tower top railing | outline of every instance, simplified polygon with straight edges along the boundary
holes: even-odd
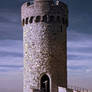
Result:
[[[66,88],[72,89],[79,92],[90,92],[87,88],[83,88],[71,85],[67,85],[69,86]]]

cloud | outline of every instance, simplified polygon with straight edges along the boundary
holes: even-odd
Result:
[[[80,70],[77,72],[81,72],[81,70],[85,71],[85,73],[88,69],[89,70],[91,75],[92,75],[91,68],[92,70],[91,65],[92,67],[92,61],[91,63],[92,59],[92,49],[91,51],[92,47],[92,40],[91,42],[92,37],[90,33],[89,35],[84,33],[83,35],[83,33],[79,33],[75,32],[74,34],[74,32],[69,35],[70,36],[71,36],[76,39],[68,39],[68,44],[67,42],[68,46],[68,51],[67,49],[68,53],[67,51],[68,57],[68,66],[71,67],[69,66],[77,67],[79,68],[75,70]],[[72,67],[71,70],[75,71]],[[82,72],[81,74],[83,74]]]
[[[88,88],[88,89],[92,90],[91,86],[89,85],[91,85],[92,71],[92,61],[91,63],[92,59],[92,34],[86,33],[88,34],[84,33],[78,32],[75,30],[76,31],[71,30],[69,31],[68,32],[68,40],[67,45],[68,49],[67,47],[68,61],[67,59],[68,63],[68,84],[71,85],[84,88]]]
[[[0,40],[0,51],[8,52],[12,52],[19,53],[23,54],[23,41],[19,40]]]
[[[8,40],[10,39],[4,40],[5,39],[1,40],[0,41],[0,54],[1,52],[0,57],[0,91],[3,92],[23,92],[23,45],[22,47],[23,42],[20,40]]]
[[[1,14],[0,15],[0,37],[1,41],[3,38],[4,40],[6,39],[10,39],[14,40],[12,39],[17,40],[22,40],[22,36],[23,38],[22,34],[23,34],[21,23],[21,19],[20,16],[21,18],[20,11],[13,11],[6,9],[0,9]]]
[[[21,72],[19,71],[23,72],[23,65],[0,65],[0,73],[3,72],[3,73],[6,72]]]
[[[17,57],[23,57],[23,54],[21,53],[11,52],[7,52],[1,51],[3,52],[0,51],[2,54],[0,54],[0,57],[4,57],[3,58],[7,56],[7,57],[11,56],[16,58]]]
[[[0,42],[0,54],[1,52],[0,57],[0,72],[4,72],[15,71],[19,71],[23,66],[23,50],[22,43],[23,45],[22,41],[14,40],[0,40],[1,44]]]

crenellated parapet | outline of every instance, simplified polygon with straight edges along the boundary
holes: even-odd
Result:
[[[22,19],[22,24],[23,26],[27,24],[36,23],[43,22],[47,23],[62,24],[66,26],[68,26],[68,12],[67,5],[59,1],[58,4],[56,1],[56,4],[52,4],[47,7],[42,6],[46,9],[42,9],[42,7],[40,6],[38,7],[34,5],[36,4],[30,4],[30,2],[27,2],[23,4],[22,9],[22,17],[21,21]]]
[[[68,21],[66,17],[66,20],[65,18],[58,15],[57,16],[49,15],[42,15],[44,16],[37,15],[39,16],[34,16],[28,17],[22,20],[22,25],[24,26],[28,24],[35,23],[43,22],[46,23],[53,23],[56,24],[54,23],[59,24],[68,25]]]

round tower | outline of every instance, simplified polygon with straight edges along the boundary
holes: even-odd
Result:
[[[24,51],[24,92],[58,92],[58,86],[67,88],[67,49],[66,45],[67,37],[66,31],[68,24],[68,10],[67,5],[62,2],[58,1],[57,0],[55,4],[53,1],[54,0],[36,0],[33,2],[27,2],[22,5],[21,12],[21,17],[23,28],[23,33]]]

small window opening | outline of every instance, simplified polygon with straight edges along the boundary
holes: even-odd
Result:
[[[62,18],[62,23],[65,24],[65,20],[66,19]]]
[[[61,22],[60,17],[61,16],[57,16],[56,21],[60,23]]]
[[[30,6],[30,2],[27,2],[27,6]]]
[[[33,21],[33,17],[34,19],[33,15],[32,18],[31,16],[29,22],[32,23]]]
[[[24,27],[25,21],[25,20],[23,19],[22,24]]]
[[[26,24],[28,24],[28,16],[26,19]]]
[[[39,16],[37,16],[35,22],[40,22],[41,17]]]
[[[65,20],[67,21],[65,21],[67,26],[68,26],[68,19]]]
[[[54,16],[49,16],[49,22],[54,22]]]
[[[62,24],[61,26],[61,33],[62,31]]]
[[[42,22],[47,22],[47,15],[44,15],[42,19]]]

